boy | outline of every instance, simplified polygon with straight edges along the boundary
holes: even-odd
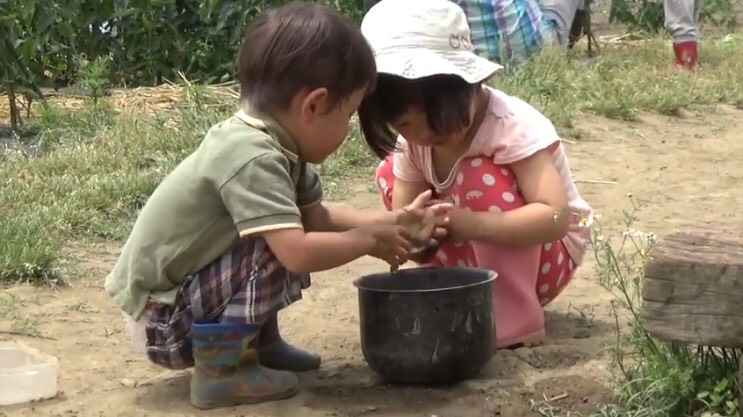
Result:
[[[365,213],[323,203],[320,179],[308,163],[321,163],[339,147],[346,135],[350,119],[368,89],[373,88],[377,73],[373,53],[357,27],[343,16],[327,8],[310,3],[294,3],[259,16],[248,31],[238,61],[242,108],[236,115],[212,127],[196,151],[186,158],[159,186],[144,207],[113,270],[106,279],[105,288],[125,314],[129,326],[152,362],[171,369],[194,366],[190,396],[193,406],[204,409],[288,398],[298,391],[296,372],[317,368],[321,360],[316,354],[292,347],[280,338],[276,312],[301,298],[301,291],[310,285],[309,273],[337,267],[365,255],[373,255],[397,266],[406,261],[411,247],[430,237],[434,226],[444,224],[449,205],[424,209],[431,194],[423,194],[411,207],[393,214]]]

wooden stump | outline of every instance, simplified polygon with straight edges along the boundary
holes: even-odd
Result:
[[[743,348],[743,224],[713,224],[684,228],[658,241],[651,251],[646,268],[642,291],[643,304],[642,309],[645,331],[661,340],[727,348]]]
[[[743,224],[709,224],[701,226],[688,227],[671,234],[656,243],[648,257],[642,291],[643,304],[642,309],[644,330],[660,340],[726,348],[743,348]],[[739,417],[743,417],[743,357],[740,359],[738,377]]]
[[[738,382],[738,410],[739,412],[738,417],[743,417],[743,355],[739,359]]]

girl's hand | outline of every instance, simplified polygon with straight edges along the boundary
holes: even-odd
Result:
[[[472,213],[467,209],[463,209],[452,204],[446,224],[437,224],[434,228],[432,235],[433,239],[440,244],[448,240],[459,242],[470,240],[467,234],[460,233],[463,225],[470,225],[472,219],[465,212]],[[441,204],[450,204],[453,202],[449,199],[433,198],[426,202],[429,206],[433,206]]]
[[[394,218],[395,224],[402,225],[408,229],[415,242],[422,246],[432,245],[437,244],[437,239],[445,237],[446,233],[445,229],[449,222],[449,213],[453,205],[448,202],[438,202],[431,204],[432,191],[429,190],[422,193],[409,205],[395,213]]]
[[[468,208],[464,208],[455,206],[450,210],[450,221],[447,227],[448,238],[456,242],[464,242],[474,240],[472,236],[476,236],[478,226],[476,220],[474,213]]]

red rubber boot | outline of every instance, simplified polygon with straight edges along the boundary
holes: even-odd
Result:
[[[682,69],[695,70],[698,64],[698,55],[697,42],[691,41],[674,43],[675,64],[677,68]]]

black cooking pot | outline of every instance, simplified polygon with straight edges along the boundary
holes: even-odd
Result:
[[[486,270],[470,268],[432,268],[427,267],[401,270],[393,273],[382,273],[365,276],[353,282],[358,289],[360,316],[360,333],[363,356],[371,369],[390,382],[421,384],[452,384],[476,376],[491,358],[495,350],[494,320],[491,287],[496,274]]]

